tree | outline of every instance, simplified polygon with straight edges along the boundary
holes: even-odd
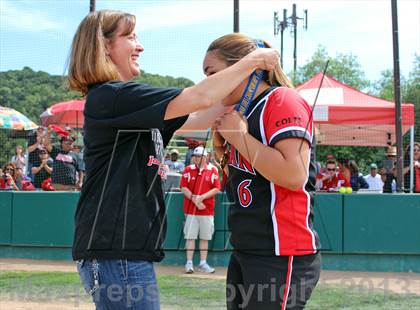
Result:
[[[390,68],[381,72],[381,78],[372,85],[372,87],[371,94],[375,95],[380,98],[392,101],[394,100],[393,89],[393,72]]]
[[[12,70],[4,72],[0,72],[0,105],[14,108],[28,117],[37,124],[40,116],[39,115],[49,106],[56,102],[67,100],[80,97],[77,93],[69,90],[65,83],[64,77],[51,75],[43,71],[35,72],[30,67],[25,67],[21,70]]]
[[[39,115],[48,107],[55,103],[72,99],[80,98],[80,94],[76,92],[69,90],[66,83],[66,77],[53,75],[41,71],[35,72],[30,67],[25,67],[21,70],[13,70],[0,72],[0,105],[14,108],[28,117],[37,124],[39,121]],[[184,88],[194,84],[192,81],[185,78],[176,78],[168,76],[163,76],[155,74],[150,74],[143,71],[141,76],[135,79],[135,81],[148,84],[159,87],[175,87]]]
[[[142,71],[140,76],[135,78],[134,81],[141,83],[152,85],[158,87],[174,87],[185,88],[194,85],[194,84],[191,80],[184,78],[176,78],[169,76],[163,76],[156,74],[144,73],[146,72]]]
[[[65,77],[52,75],[41,71],[35,72],[30,67],[25,67],[21,70],[13,70],[0,72],[0,106],[11,107],[27,116],[36,123],[39,123],[39,115],[48,107],[55,103],[72,99],[80,98],[80,94],[76,92],[70,91],[65,82]],[[139,82],[161,87],[175,87],[184,88],[193,85],[193,82],[185,78],[175,78],[168,76],[163,76],[142,72],[141,76],[135,80]],[[21,136],[19,141],[13,131],[4,129],[0,129],[0,166],[6,163],[14,153],[14,149],[17,143],[24,146],[26,142]]]
[[[413,63],[413,67],[409,74],[409,78],[407,79],[402,75],[400,79],[401,97],[402,102],[410,103],[414,104],[415,108],[415,129],[416,131],[415,136],[418,141],[420,138],[420,55],[415,54]],[[383,99],[394,101],[394,80],[393,71],[390,69],[381,72],[381,78],[373,84],[372,93],[377,96]]]
[[[409,78],[406,85],[404,94],[403,101],[413,103],[415,106],[415,133],[416,141],[420,141],[420,55],[416,54],[413,63],[413,68],[409,75]]]
[[[313,55],[309,62],[297,69],[297,80],[293,82],[297,85],[302,83],[316,74],[323,71],[327,60],[329,60],[328,70],[327,74],[337,80],[354,88],[361,90],[367,88],[371,83],[366,79],[363,71],[357,57],[351,54],[347,55],[343,54],[339,54],[334,58],[328,55],[326,48],[322,46],[318,46],[318,48]]]

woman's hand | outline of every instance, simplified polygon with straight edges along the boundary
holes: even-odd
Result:
[[[255,61],[256,65],[257,68],[268,71],[273,71],[275,68],[279,63],[279,53],[276,49],[270,48],[258,48],[249,54],[244,57],[244,61],[248,59],[252,61]]]
[[[246,119],[240,114],[236,111],[234,111],[225,114],[217,119],[214,126],[218,133],[226,140],[232,144],[235,144],[234,141],[239,138],[248,133],[248,124]]]

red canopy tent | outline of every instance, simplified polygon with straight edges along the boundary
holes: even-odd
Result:
[[[381,99],[361,92],[326,75],[323,82],[316,104],[313,115],[317,140],[317,144],[328,145],[375,146],[387,146],[389,143],[394,144],[396,141],[395,128],[395,106],[394,102]],[[313,104],[323,73],[319,73],[296,88],[309,104]],[[402,104],[402,128],[404,134],[414,126],[414,104]]]

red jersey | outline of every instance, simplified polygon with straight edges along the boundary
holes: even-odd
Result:
[[[322,181],[322,185],[321,190],[330,191],[336,191],[341,187],[351,187],[351,185],[350,183],[341,172],[337,172],[331,180],[326,180]]]
[[[214,166],[210,166],[206,164],[204,168],[200,171],[195,165],[190,165],[185,168],[183,172],[180,184],[180,188],[186,187],[191,191],[193,195],[201,195],[215,188],[220,189],[220,184],[219,175],[217,170]],[[184,214],[203,215],[210,216],[214,215],[215,198],[214,196],[210,198],[203,201],[206,208],[200,211],[193,202],[189,198],[184,197]]]
[[[313,128],[311,108],[295,90],[289,88],[279,87],[266,90],[253,100],[244,116],[248,119],[248,133],[266,146],[273,147],[280,140],[291,138],[297,138],[302,139],[311,145],[310,164],[307,172],[308,178],[306,184],[300,189],[293,191],[282,187],[264,178],[232,145],[228,160],[229,174],[226,189],[230,202],[228,222],[231,233],[230,240],[234,248],[239,251],[260,255],[276,256],[303,255],[316,253],[320,246],[318,237],[313,228],[313,193],[315,189],[316,173],[313,133]],[[282,174],[281,169],[276,172]]]

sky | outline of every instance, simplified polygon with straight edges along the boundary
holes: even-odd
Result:
[[[297,66],[303,65],[309,60],[319,45],[325,46],[330,56],[335,57],[337,53],[356,56],[367,78],[372,81],[379,79],[383,70],[393,69],[391,9],[391,0],[337,1],[330,0],[290,1],[240,0],[240,31],[252,37],[268,40],[276,48],[280,49],[280,36],[273,35],[273,12],[278,11],[280,16],[285,8],[291,16],[293,2],[297,4],[297,15],[303,17],[304,8],[308,10],[308,29],[304,31],[302,20],[298,25],[297,54]],[[185,1],[171,0],[96,0],[96,9],[114,9],[126,11],[137,16],[136,30],[140,41],[145,48],[139,62],[142,69],[146,72],[177,77],[185,77],[197,82],[204,78],[202,70],[202,62],[208,45],[215,39],[225,34],[233,32],[233,0],[189,0]],[[72,39],[79,23],[89,11],[89,0],[0,0],[0,71],[21,69],[25,66],[57,75],[63,75],[66,71],[66,64]],[[407,77],[413,66],[415,52],[420,55],[420,0],[398,0],[399,48],[401,74]],[[284,43],[284,71],[291,72],[293,68],[293,37],[289,29],[285,30]]]

